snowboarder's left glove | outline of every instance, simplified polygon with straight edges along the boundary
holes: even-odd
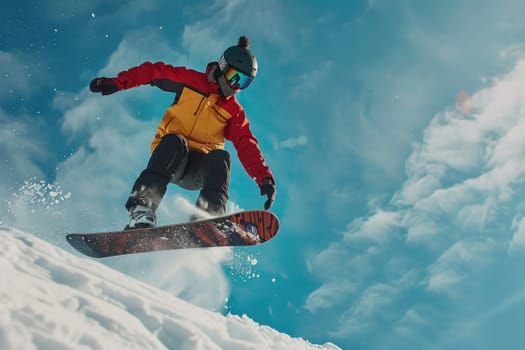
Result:
[[[106,78],[102,77],[100,78],[96,78],[91,81],[90,86],[90,91],[96,93],[100,92],[103,95],[108,95],[116,92],[119,90],[112,78]]]
[[[264,205],[264,209],[267,210],[271,207],[275,199],[276,193],[276,188],[275,183],[273,179],[268,177],[263,180],[259,186],[261,195],[266,195],[268,199],[266,201]]]

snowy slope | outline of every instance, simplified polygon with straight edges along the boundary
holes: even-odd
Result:
[[[302,339],[293,338],[268,327],[259,325],[245,316],[223,315],[202,309],[109,268],[94,260],[79,257],[41,240],[33,235],[10,228],[0,228],[0,349],[167,349],[291,349],[340,349],[333,344],[313,345]]]

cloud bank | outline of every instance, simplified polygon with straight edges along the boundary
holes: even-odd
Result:
[[[311,256],[309,270],[323,282],[306,300],[305,307],[312,313],[321,315],[328,310],[343,309],[341,317],[327,326],[335,337],[369,339],[363,344],[377,349],[383,344],[392,344],[417,346],[425,343],[425,348],[456,348],[464,341],[476,339],[488,340],[484,346],[490,346],[489,336],[482,330],[490,325],[495,332],[498,327],[509,326],[511,319],[497,326],[494,319],[509,310],[509,304],[522,310],[525,306],[523,293],[514,294],[510,290],[495,288],[493,284],[512,285],[523,291],[523,283],[514,281],[518,267],[511,264],[522,259],[525,252],[525,184],[525,59],[521,58],[509,73],[494,80],[491,86],[473,94],[470,101],[472,109],[469,116],[454,108],[438,113],[424,132],[422,140],[415,145],[405,165],[406,180],[387,204],[371,206],[371,213],[350,223],[338,242]],[[490,307],[491,312],[483,312],[489,300],[501,300],[503,304]],[[472,327],[472,321],[480,317],[484,320]],[[371,336],[379,331],[385,335],[379,339]]]

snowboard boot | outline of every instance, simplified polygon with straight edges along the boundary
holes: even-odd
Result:
[[[126,230],[145,228],[152,228],[156,226],[156,215],[153,209],[141,205],[137,205],[129,209],[130,223],[123,229]]]

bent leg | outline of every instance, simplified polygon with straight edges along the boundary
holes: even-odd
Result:
[[[142,172],[136,180],[125,206],[128,210],[137,205],[147,206],[155,211],[158,207],[167,189],[167,185],[176,173],[178,173],[179,167],[183,166],[188,153],[188,148],[186,139],[180,135],[174,134],[167,134],[161,140],[153,152],[146,168]]]
[[[228,152],[224,150],[214,150],[205,155],[204,159],[203,186],[197,200],[197,206],[202,209],[214,215],[224,215],[226,210],[226,206],[228,199],[228,193],[230,174],[230,156]]]

